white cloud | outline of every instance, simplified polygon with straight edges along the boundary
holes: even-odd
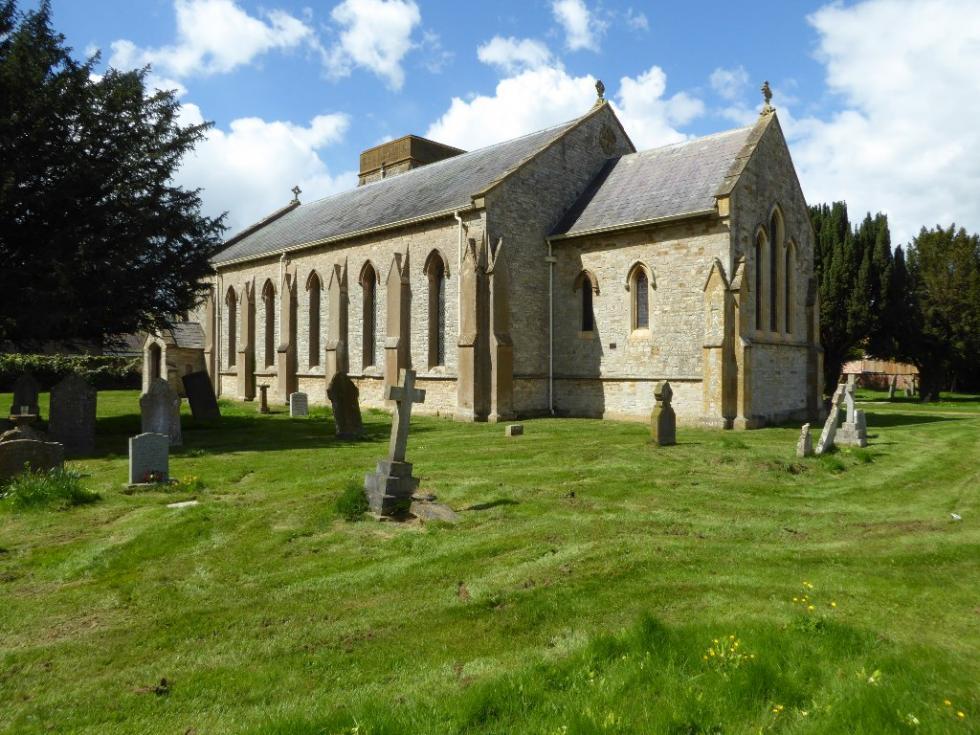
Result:
[[[495,36],[479,47],[477,53],[479,60],[483,63],[497,67],[507,74],[515,74],[528,69],[534,69],[553,64],[552,53],[544,43],[533,39],[508,37]]]
[[[468,99],[454,98],[448,110],[428,128],[426,137],[467,149],[477,148],[519,136],[576,118],[586,113],[595,99],[595,78],[591,76],[574,77],[560,67],[550,66],[527,70],[499,81],[493,95],[477,95]],[[703,103],[683,92],[665,99],[666,74],[655,66],[636,77],[623,77],[612,103],[638,150],[681,140],[686,136],[673,127],[686,123],[703,112]]]
[[[365,68],[384,79],[392,89],[400,89],[404,82],[404,71],[401,64],[402,58],[413,48],[412,31],[422,21],[419,9],[414,0],[345,0],[332,10],[331,17],[341,28],[339,42],[323,55],[329,74],[335,78],[349,75],[354,66]]]
[[[151,64],[156,75],[178,79],[197,74],[202,75],[228,72],[269,51],[293,48],[313,40],[313,30],[302,21],[280,10],[273,10],[266,14],[267,20],[261,20],[248,14],[233,0],[174,0],[177,25],[177,40],[175,44],[158,48],[141,48],[128,40],[117,40],[111,44],[110,66],[121,69],[128,69]]]
[[[583,0],[552,0],[552,12],[557,22],[563,27],[566,37],[566,46],[571,51],[586,49],[594,51],[599,51],[599,42],[606,29],[608,24],[599,18],[588,7]]]
[[[980,102],[980,5],[969,0],[924,0],[915,4],[900,0],[868,0],[853,6],[827,5],[808,18],[819,34],[818,57],[826,66],[828,88],[844,100],[844,109],[828,119],[786,120],[785,108],[779,108],[808,201],[814,203],[845,198],[855,215],[878,210],[888,212],[895,242],[906,242],[923,226],[956,222],[978,232],[980,226]],[[886,34],[869,34],[867,28],[888,28]]]
[[[709,77],[710,84],[717,94],[726,100],[733,101],[742,96],[749,79],[748,73],[742,65],[728,69],[717,67]]]
[[[306,202],[354,187],[358,176],[353,170],[333,176],[319,154],[321,149],[341,140],[349,127],[349,118],[344,114],[316,115],[307,126],[281,121],[268,121],[253,117],[234,120],[227,130],[212,128],[191,154],[186,157],[175,181],[187,188],[203,188],[202,196],[205,214],[216,216],[226,210],[231,234],[249,225],[289,202],[292,197],[290,190],[297,183],[303,191],[301,199]],[[181,124],[198,124],[204,120],[197,105],[185,103],[181,108]]]
[[[636,12],[632,7],[628,7],[625,17],[627,26],[634,30],[643,31],[649,30],[649,22],[647,16],[642,11]]]

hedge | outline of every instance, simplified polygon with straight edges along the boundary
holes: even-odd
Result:
[[[50,355],[10,353],[0,355],[0,391],[10,392],[15,381],[24,373],[31,373],[41,386],[42,390],[47,390],[71,373],[77,373],[99,389],[138,389],[141,384],[141,358],[93,355]]]

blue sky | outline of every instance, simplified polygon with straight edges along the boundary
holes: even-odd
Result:
[[[53,0],[53,23],[80,55],[99,48],[104,63],[126,68],[151,63],[155,84],[179,89],[186,120],[213,120],[217,126],[177,177],[185,186],[202,186],[209,214],[227,210],[233,230],[288,202],[293,183],[302,185],[304,202],[348,188],[355,182],[358,151],[388,138],[414,132],[469,149],[561,122],[586,112],[594,100],[593,81],[599,77],[638,148],[647,148],[752,122],[762,102],[758,87],[767,78],[809,202],[847,198],[855,216],[869,209],[889,212],[898,242],[910,238],[919,226],[954,221],[980,231],[980,107],[980,4],[974,0],[864,0],[860,2],[697,3],[578,0],[478,3],[389,0]]]

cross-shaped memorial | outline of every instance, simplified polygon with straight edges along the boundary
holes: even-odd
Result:
[[[385,398],[394,402],[394,409],[388,458],[378,461],[376,471],[365,476],[365,492],[372,512],[382,515],[392,515],[408,510],[413,495],[418,486],[418,479],[412,476],[412,464],[405,461],[405,457],[412,404],[424,402],[425,390],[415,389],[415,370],[404,370],[402,386],[389,386]]]

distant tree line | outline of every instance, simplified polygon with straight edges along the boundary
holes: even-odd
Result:
[[[816,235],[815,266],[819,282],[821,331],[824,354],[825,385],[829,393],[838,381],[844,361],[864,355],[913,363],[919,369],[922,400],[938,400],[940,390],[980,390],[980,237],[955,226],[923,228],[910,244],[893,248],[886,215],[868,213],[858,226],[851,226],[845,201],[810,207],[810,214]]]

